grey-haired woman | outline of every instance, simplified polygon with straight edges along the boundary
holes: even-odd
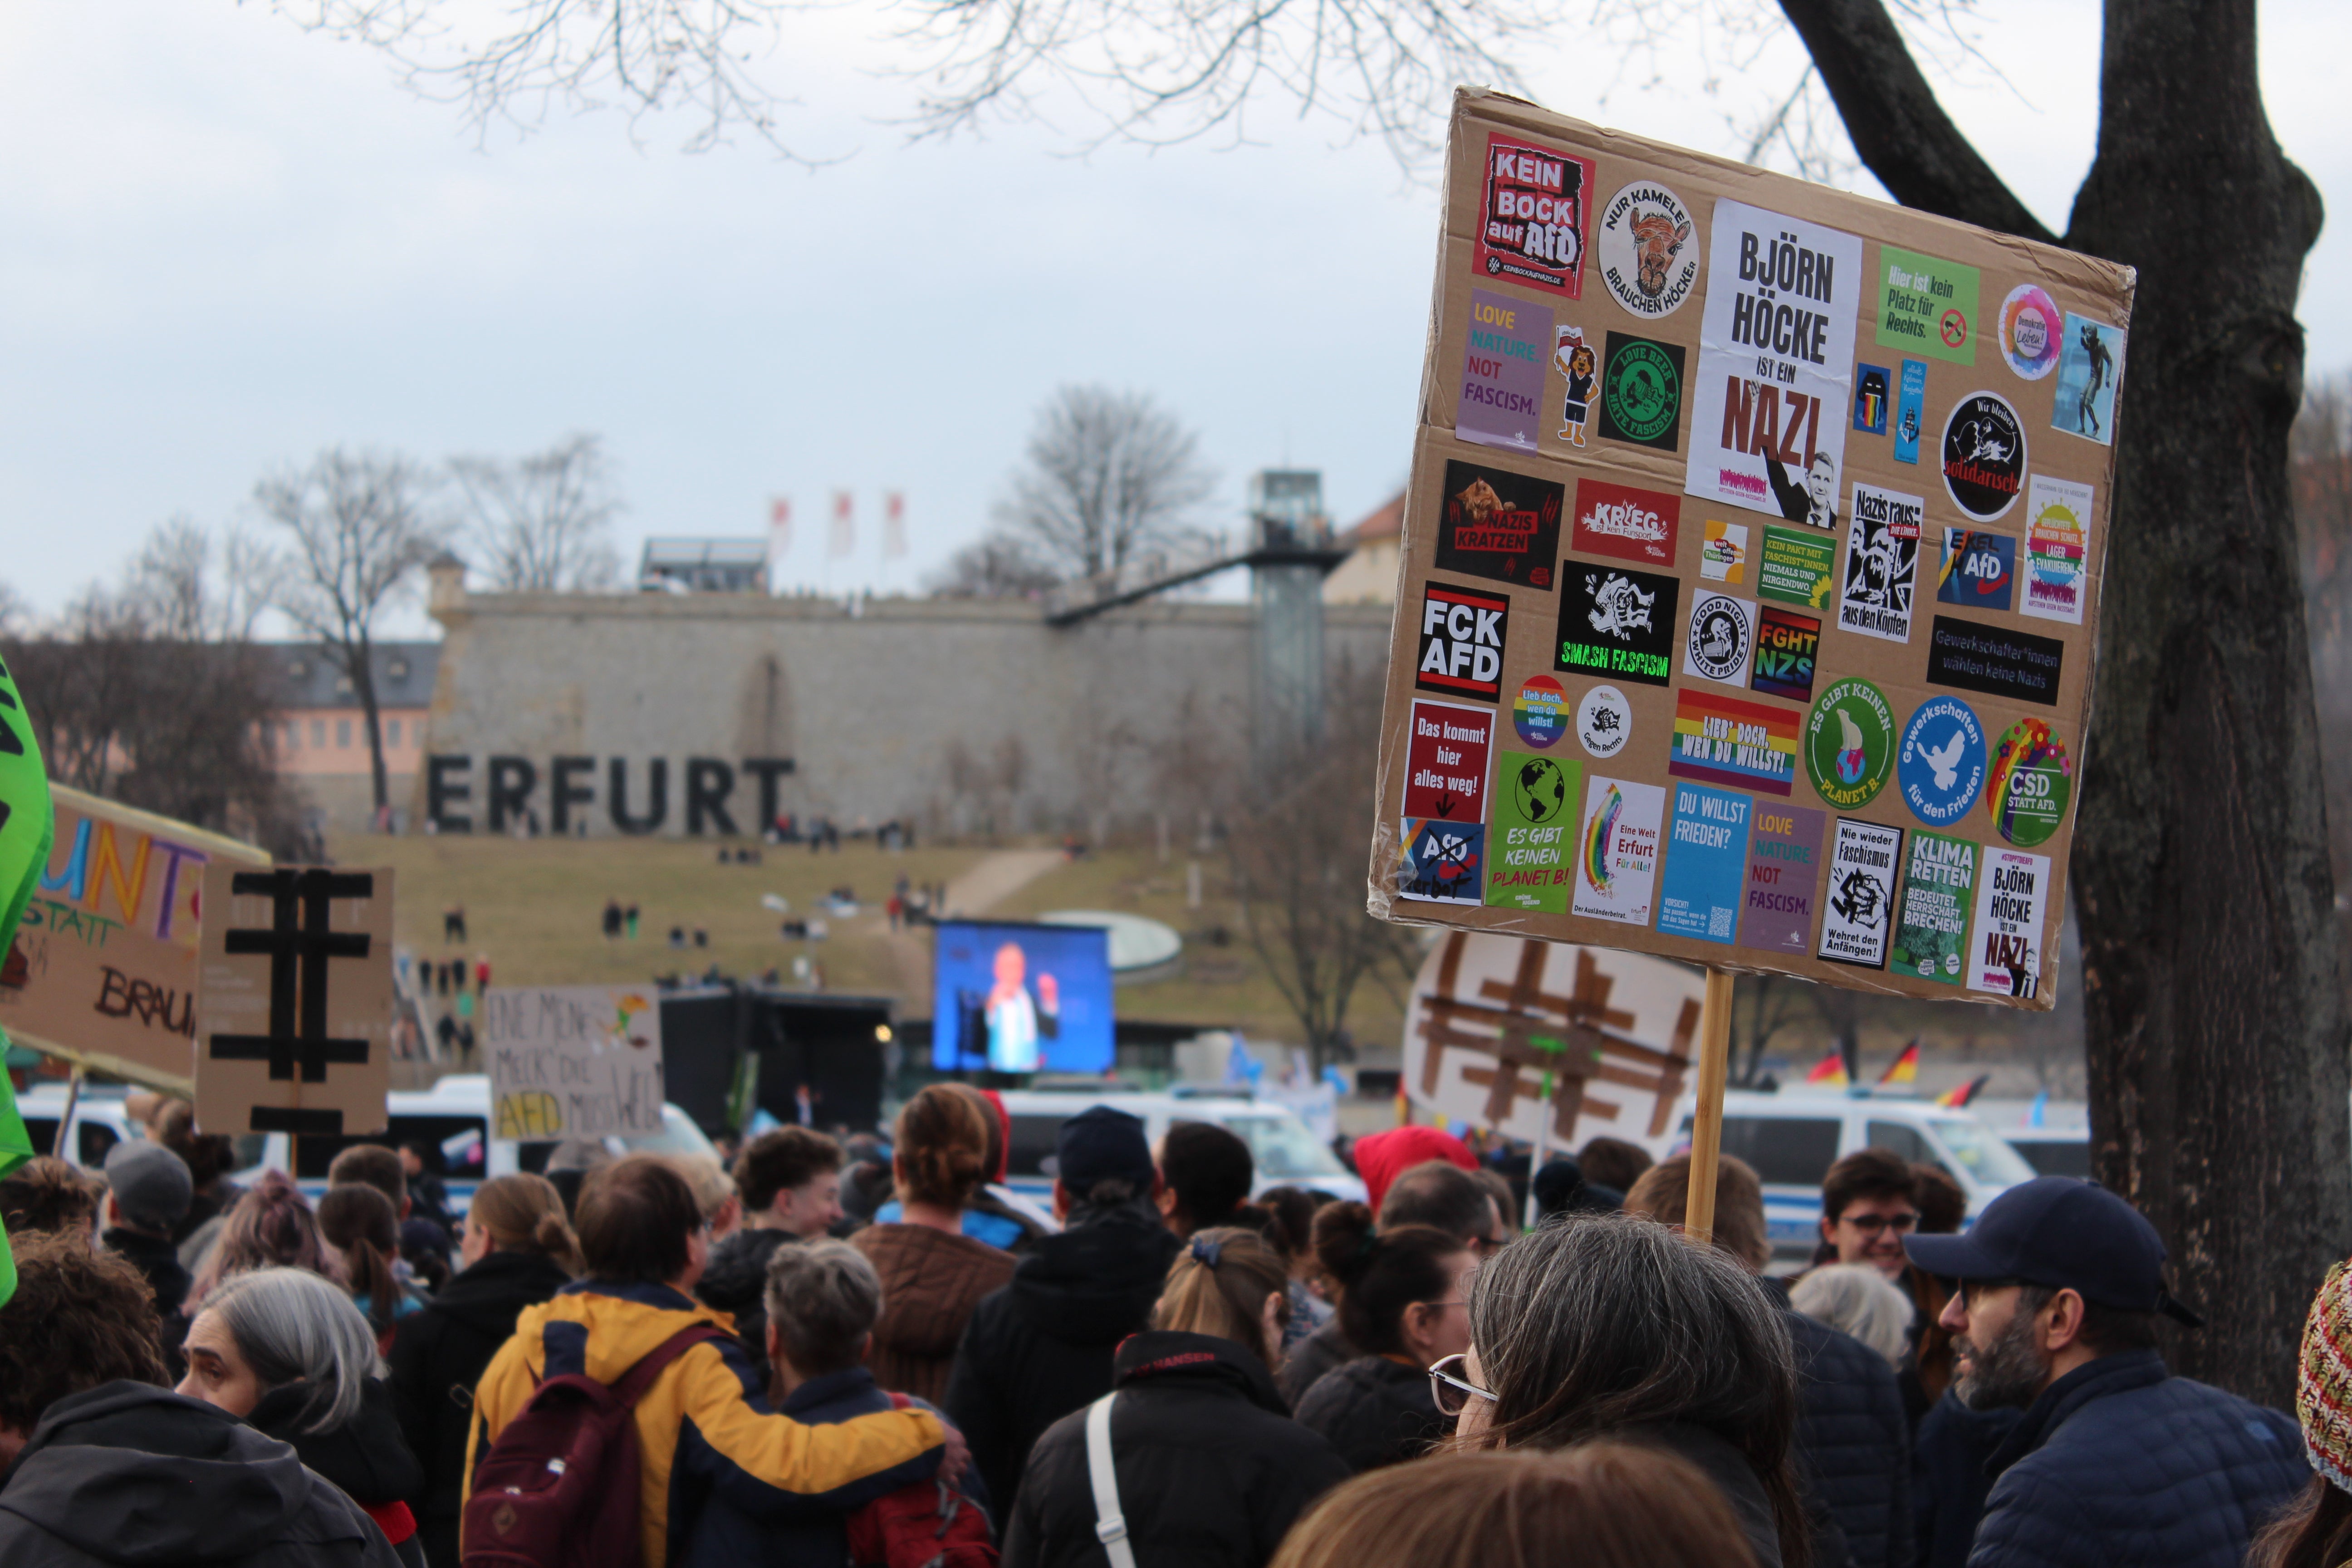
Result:
[[[210,1292],[190,1327],[186,1346],[189,1371],[176,1392],[213,1404],[293,1447],[306,1467],[337,1485],[376,1522],[408,1568],[424,1568],[425,1559],[406,1500],[421,1491],[423,1473],[400,1434],[370,1324],[347,1295],[322,1278],[300,1268],[272,1268],[229,1277]]]

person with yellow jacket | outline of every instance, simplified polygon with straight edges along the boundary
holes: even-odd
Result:
[[[645,1568],[701,1568],[695,1542],[705,1501],[721,1491],[737,1512],[776,1519],[848,1510],[940,1470],[959,1471],[969,1456],[954,1431],[925,1409],[893,1410],[827,1426],[806,1426],[770,1411],[760,1379],[734,1337],[731,1316],[700,1307],[689,1295],[709,1256],[709,1237],[691,1187],[658,1157],[631,1156],[596,1172],[583,1189],[574,1220],[586,1276],[550,1300],[521,1311],[514,1336],[496,1353],[478,1387],[467,1464],[468,1495],[477,1465],[546,1376],[580,1372],[609,1384],[672,1335],[699,1321],[719,1325],[730,1337],[696,1344],[663,1371],[635,1408],[642,1458],[639,1520]]]

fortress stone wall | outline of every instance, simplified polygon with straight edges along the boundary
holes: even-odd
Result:
[[[1184,780],[1203,769],[1243,766],[1249,752],[1253,618],[1246,605],[1146,602],[1066,628],[1048,627],[1030,604],[940,600],[839,601],[721,595],[467,595],[450,574],[436,581],[432,609],[446,637],[409,820],[445,831],[512,831],[528,820],[551,832],[756,833],[770,811],[828,817],[844,829],[900,818],[925,831],[1106,830],[1168,812],[1184,821]],[[1388,605],[1332,605],[1327,610],[1326,669],[1334,688],[1377,700],[1391,626]]]

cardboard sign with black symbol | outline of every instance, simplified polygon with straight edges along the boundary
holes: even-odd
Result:
[[[205,868],[195,1054],[196,1123],[206,1133],[285,1132],[299,1135],[359,1135],[386,1129],[392,1010],[393,873],[389,870],[284,866],[263,870],[216,862]]]

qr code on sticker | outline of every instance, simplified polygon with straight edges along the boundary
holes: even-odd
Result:
[[[1708,933],[1713,939],[1727,939],[1732,935],[1734,912],[1730,908],[1717,907],[1710,911]]]

